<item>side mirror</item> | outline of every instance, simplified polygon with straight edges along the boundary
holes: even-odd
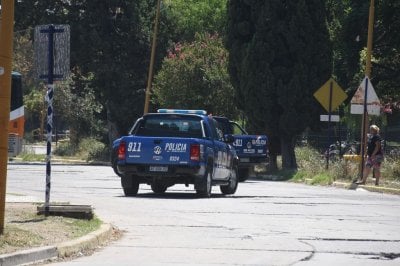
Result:
[[[225,134],[224,138],[224,142],[227,143],[232,144],[235,140],[234,136],[231,134]]]

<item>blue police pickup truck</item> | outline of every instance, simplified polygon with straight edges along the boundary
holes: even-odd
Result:
[[[233,135],[234,139],[233,145],[239,158],[238,170],[239,176],[239,181],[243,182],[248,179],[248,177],[254,174],[254,167],[257,165],[262,165],[267,166],[269,157],[268,154],[268,139],[266,135],[250,135],[237,123],[228,119],[229,118],[218,116],[214,116],[213,118],[218,121],[223,130],[224,134]]]
[[[201,110],[189,110],[161,109],[156,113],[149,113],[138,119],[127,136],[123,136],[113,142],[113,151],[112,165],[115,171],[121,178],[121,185],[126,196],[137,196],[140,184],[149,184],[154,193],[164,193],[168,187],[178,184],[193,185],[197,194],[202,197],[211,197],[212,185],[218,185],[222,194],[235,194],[238,184],[238,158],[233,144],[234,140],[233,136],[229,134],[224,135],[222,129],[216,120]]]

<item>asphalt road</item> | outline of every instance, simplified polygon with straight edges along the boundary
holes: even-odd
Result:
[[[76,166],[52,165],[52,174],[51,201],[93,205],[96,213],[103,221],[111,223],[124,231],[122,238],[90,256],[78,258],[71,261],[58,263],[53,265],[400,265],[400,197],[369,192],[362,189],[350,190],[328,187],[316,187],[290,183],[261,181],[252,180],[239,184],[237,194],[230,196],[222,196],[218,187],[213,187],[213,196],[209,199],[198,199],[191,187],[177,186],[170,188],[164,196],[155,196],[147,185],[142,185],[138,196],[132,198],[124,197],[119,180],[110,167],[100,166]],[[24,199],[43,201],[45,197],[45,165],[27,165],[9,164],[8,169],[7,194]]]

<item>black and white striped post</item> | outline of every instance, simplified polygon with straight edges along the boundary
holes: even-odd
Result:
[[[56,26],[51,24],[52,25],[39,26],[37,33],[37,41],[42,46],[38,48],[38,60],[37,58],[39,68],[44,66],[44,71],[39,74],[39,78],[47,80],[47,92],[46,96],[47,108],[47,122],[46,126],[47,134],[46,171],[46,180],[45,203],[44,207],[46,216],[49,216],[50,202],[51,178],[51,168],[53,124],[53,107],[54,85],[54,80],[59,80],[66,76],[69,67],[69,27],[65,25],[60,25]],[[40,63],[40,57],[46,56],[44,54],[40,54],[43,50],[43,46],[47,46],[47,62]],[[64,37],[64,41],[57,43],[55,34],[63,35],[67,34],[68,36]],[[56,47],[62,51],[59,56],[56,51]],[[46,35],[46,38],[41,38],[40,35]],[[48,43],[43,43],[44,39]],[[59,73],[54,73],[55,69]],[[56,59],[54,55],[58,55]],[[59,41],[62,38],[58,38]]]
[[[47,85],[47,89],[46,100],[48,104],[47,111],[47,123],[46,127],[47,131],[47,141],[46,164],[46,181],[45,204],[45,215],[47,216],[49,213],[50,192],[51,186],[51,151],[52,139],[53,117],[53,104],[52,106],[54,91],[54,86],[51,82]]]
[[[53,106],[54,86],[53,82],[54,80],[54,36],[55,30],[54,25],[49,25],[48,29],[41,30],[41,33],[48,33],[48,62],[47,89],[46,100],[48,105],[47,110],[47,122],[46,126],[47,132],[47,141],[46,164],[46,181],[45,204],[45,215],[48,216],[49,214],[50,195],[51,183],[51,151],[52,139],[53,117]],[[59,29],[58,32],[62,32]]]

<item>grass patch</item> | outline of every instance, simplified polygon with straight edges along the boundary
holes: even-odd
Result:
[[[95,216],[94,218],[90,220],[80,219],[76,219],[66,220],[66,224],[68,222],[73,230],[73,237],[80,237],[96,230],[99,229],[102,223],[100,219]]]
[[[44,162],[46,159],[46,155],[38,154],[28,153],[24,153],[19,156],[22,160],[23,161],[27,162],[32,161],[37,161]]]
[[[14,249],[22,247],[31,246],[35,246],[39,245],[42,239],[40,236],[27,230],[22,229],[17,227],[18,226],[7,226],[4,228],[4,232],[0,237],[0,254],[2,253],[1,250],[10,249]]]
[[[383,178],[384,177],[390,177],[395,181],[400,181],[400,158],[391,158],[387,156],[386,157],[384,162],[383,162],[381,170]]]
[[[96,217],[90,220],[73,218],[58,216],[53,216],[37,215],[37,205],[29,203],[8,203],[6,207],[6,219],[4,231],[0,238],[0,254],[4,254],[35,247],[48,245],[52,245],[77,238],[99,229],[102,223],[100,219]]]
[[[333,179],[332,176],[327,173],[319,173],[312,178],[310,182],[311,185],[329,185],[333,183]]]
[[[74,145],[69,142],[60,143],[57,147],[55,151],[55,155],[64,157],[73,157],[87,161],[109,161],[109,150],[107,146],[103,143],[99,141],[94,138],[86,138],[82,139],[78,146]]]
[[[296,182],[306,182],[313,185],[328,185],[338,180],[348,182],[355,180],[359,177],[360,162],[347,161],[340,159],[329,162],[329,168],[326,169],[326,158],[316,150],[311,147],[305,146],[302,147],[296,147],[295,151],[296,153],[296,158],[298,166],[298,171],[293,174],[290,178],[291,181]],[[382,184],[394,182],[400,182],[400,159],[394,157],[386,156],[381,168],[382,176]]]
[[[291,181],[296,182],[305,182],[307,177],[307,173],[303,171],[297,171],[293,176],[291,179]]]

